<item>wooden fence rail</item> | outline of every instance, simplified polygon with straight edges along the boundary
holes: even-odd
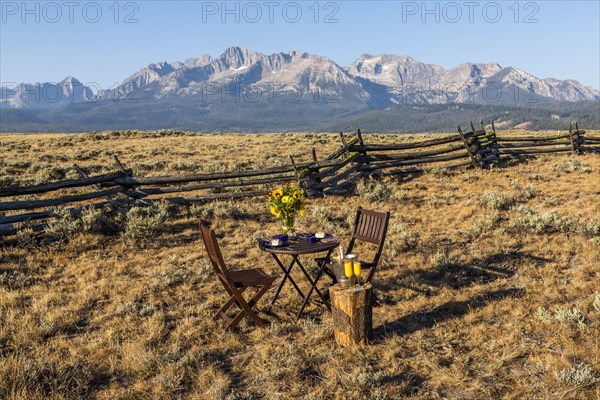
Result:
[[[493,120],[488,131],[482,120],[478,130],[471,121],[467,130],[458,128],[458,134],[410,143],[380,144],[366,144],[359,129],[352,135],[339,134],[342,146],[322,160],[318,160],[316,150],[312,148],[311,161],[298,163],[290,157],[291,164],[276,167],[211,174],[152,177],[136,177],[115,157],[118,172],[89,177],[76,165],[72,166],[82,178],[24,186],[0,187],[0,198],[18,197],[11,200],[0,202],[0,236],[12,235],[18,232],[23,222],[45,220],[59,216],[57,207],[68,206],[66,210],[77,211],[83,207],[102,208],[109,205],[148,205],[157,200],[167,201],[175,204],[188,204],[223,199],[232,199],[265,195],[268,191],[265,185],[295,181],[305,189],[309,197],[348,193],[352,184],[361,178],[395,175],[415,174],[436,168],[454,168],[472,165],[478,168],[491,168],[505,158],[545,153],[566,152],[580,153],[600,151],[600,137],[584,136],[585,131],[579,129],[577,123],[570,125],[568,133],[543,137],[535,136],[497,136]],[[92,188],[88,193],[62,193],[51,198],[35,198],[35,196],[59,191]],[[170,197],[171,194],[204,191],[198,195]],[[35,230],[44,230],[45,223],[30,225]]]

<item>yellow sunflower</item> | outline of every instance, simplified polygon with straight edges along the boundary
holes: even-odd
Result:
[[[270,209],[271,214],[275,216],[277,218],[278,218],[282,215],[280,213],[275,207],[271,206]]]
[[[278,199],[282,197],[283,196],[283,192],[282,189],[277,189],[272,192],[272,196],[276,199]]]

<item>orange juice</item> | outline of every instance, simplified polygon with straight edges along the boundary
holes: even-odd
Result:
[[[360,276],[361,272],[361,265],[360,261],[354,261],[353,265],[353,269],[354,275],[358,276],[356,277]]]
[[[353,275],[353,262],[349,260],[348,260],[344,262],[344,269],[345,275],[347,278],[351,278]]]

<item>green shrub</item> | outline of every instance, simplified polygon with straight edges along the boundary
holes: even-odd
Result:
[[[203,220],[208,220],[213,218],[220,219],[227,219],[227,218],[236,220],[241,218],[246,214],[244,209],[240,204],[233,201],[216,201],[202,204],[194,204],[188,209],[191,216],[199,218]]]
[[[35,183],[38,184],[66,179],[66,170],[58,167],[51,166],[40,169],[36,174]]]
[[[543,322],[548,323],[546,322],[550,322],[551,318],[551,315],[547,308],[540,307],[537,311],[538,318]]]
[[[600,312],[600,292],[596,292],[595,295],[594,299],[593,306],[596,310],[596,311]]]
[[[579,158],[569,158],[562,161],[562,167],[556,167],[557,170],[561,170],[567,173],[591,173],[592,169],[588,163],[583,160]]]
[[[404,202],[408,200],[408,195],[407,191],[402,189],[394,190],[391,196],[391,199],[401,202]]]
[[[511,229],[522,232],[542,233],[567,232],[574,232],[576,225],[571,219],[562,217],[555,211],[540,213],[530,208],[521,205],[512,208],[512,212],[517,216],[511,222],[510,227]]]
[[[393,191],[389,185],[384,182],[376,180],[370,179],[361,179],[355,186],[355,193],[368,201],[385,201],[389,199],[392,195]]]
[[[484,215],[483,219],[476,221],[466,233],[473,238],[478,237],[484,234],[489,233],[498,227],[499,225],[504,219],[500,213],[497,211],[490,215]]]
[[[393,223],[390,224],[387,237],[389,238],[390,246],[393,250],[400,251],[404,250],[413,249],[417,247],[420,241],[420,235],[417,233],[410,230],[406,224],[402,223]]]
[[[134,207],[129,210],[126,215],[126,225],[122,236],[129,239],[148,239],[160,232],[161,229],[168,216],[168,204],[164,202],[147,207]]]
[[[574,387],[576,387],[595,384],[600,382],[600,380],[597,375],[592,369],[591,367],[583,363],[580,363],[575,365],[570,368],[566,368],[554,374],[558,381],[568,384]]]
[[[80,216],[82,231],[90,233],[103,233],[103,214],[102,210],[91,207],[84,207],[81,211]]]
[[[600,221],[594,219],[590,219],[590,220],[579,222],[577,228],[577,232],[585,236],[594,238],[595,237],[600,237]]]
[[[313,205],[307,209],[306,215],[302,221],[304,225],[315,227],[317,229],[328,231],[335,231],[335,225],[327,207],[319,205]],[[346,221],[351,228],[354,222],[355,214],[349,213]]]
[[[55,217],[49,222],[45,232],[47,240],[48,239],[59,242],[64,241],[82,231],[82,222],[75,210],[65,209],[60,209],[55,212]]]
[[[510,186],[518,191],[518,195],[517,197],[518,201],[522,202],[530,200],[534,198],[541,193],[536,189],[534,185],[530,184],[523,186],[517,181],[513,179],[507,179]]]
[[[483,206],[489,209],[496,210],[506,210],[515,204],[516,201],[514,197],[509,195],[487,191],[478,197],[478,202]]]
[[[581,312],[577,307],[573,306],[571,309],[565,309],[559,306],[555,311],[555,319],[563,326],[570,326],[568,325],[576,326],[581,329],[587,328],[587,326],[584,315]]]

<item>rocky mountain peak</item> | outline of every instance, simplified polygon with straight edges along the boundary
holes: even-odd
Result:
[[[201,55],[200,57],[196,58],[191,58],[187,59],[183,64],[182,62],[183,65],[188,67],[189,68],[195,68],[209,64],[213,61],[212,57],[209,55]]]
[[[529,99],[534,98],[550,102],[561,101],[600,100],[600,92],[572,80],[540,79],[515,67],[502,67],[496,63],[465,63],[449,69],[433,64],[420,62],[407,55],[379,54],[363,54],[347,67],[343,68],[327,57],[294,50],[267,55],[251,51],[241,46],[231,46],[215,59],[205,54],[182,62],[169,63],[165,61],[149,64],[129,77],[115,90],[100,91],[99,100],[121,98],[131,94],[133,88],[139,100],[155,100],[173,96],[183,97],[203,94],[205,89],[204,82],[210,82],[213,87],[229,87],[233,85],[261,87],[267,92],[275,90],[288,91],[293,88],[321,96],[327,92],[335,93],[336,101],[359,106],[384,107],[394,103],[406,102],[431,104],[465,102],[484,102],[490,100],[480,93],[481,89],[494,84],[507,96],[496,101],[502,104],[514,104],[515,93],[523,93]],[[65,90],[63,97],[79,101],[88,95],[88,90],[73,77],[68,77],[62,82]],[[36,106],[26,96],[26,90],[17,90],[21,93],[18,97],[13,90],[3,89],[2,102],[12,107]],[[49,103],[43,106],[53,106]]]

